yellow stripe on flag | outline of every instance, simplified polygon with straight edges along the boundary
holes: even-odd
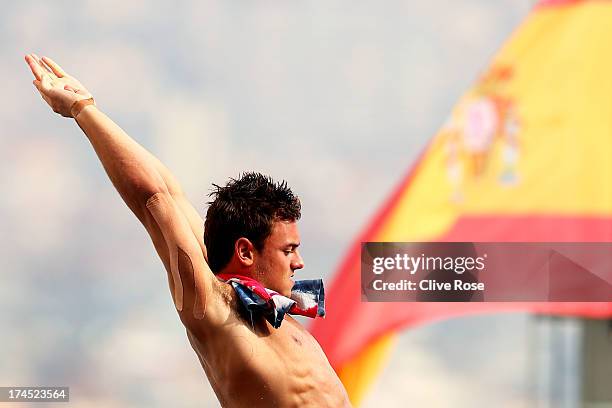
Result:
[[[395,333],[391,333],[382,336],[373,342],[352,359],[345,364],[338,372],[340,378],[346,389],[352,404],[356,407],[362,403],[363,399],[371,385],[385,365],[397,340]]]

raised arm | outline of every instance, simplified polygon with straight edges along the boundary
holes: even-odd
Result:
[[[203,235],[203,220],[186,198],[178,182],[168,169],[154,156],[133,140],[118,126],[99,110],[95,109],[95,102],[90,106],[85,104],[92,96],[78,80],[68,74],[50,58],[45,57],[41,59],[32,54],[25,57],[35,78],[33,82],[43,98],[55,112],[67,117],[72,117],[75,112],[79,113],[77,122],[89,139],[111,180],[126,203],[142,222],[142,202],[146,200],[146,196],[159,190],[168,192],[175,200],[189,221],[192,229],[204,252]],[[86,106],[77,112],[70,108],[79,107],[74,105],[79,101]]]
[[[34,84],[43,98],[55,112],[65,117],[73,117],[88,138],[110,179],[124,201],[146,228],[168,273],[174,302],[182,317],[201,319],[204,315],[206,297],[217,281],[206,263],[206,249],[203,242],[203,220],[185,197],[179,185],[168,169],[156,158],[129,136],[116,124],[97,108],[89,91],[77,80],[68,74],[52,60],[43,56],[42,60],[34,55],[27,55],[26,60],[35,77]]]

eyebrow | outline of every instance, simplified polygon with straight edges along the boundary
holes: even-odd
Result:
[[[285,247],[289,247],[296,248],[300,246],[300,243],[290,242],[285,245]]]

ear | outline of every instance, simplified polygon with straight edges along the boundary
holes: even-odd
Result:
[[[249,267],[253,265],[254,259],[254,254],[255,248],[251,241],[247,238],[241,237],[235,243],[235,254],[238,260],[242,266]]]

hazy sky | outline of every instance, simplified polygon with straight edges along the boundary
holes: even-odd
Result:
[[[4,4],[0,22],[0,85],[6,94],[0,103],[0,178],[5,194],[0,202],[1,254],[4,266],[0,279],[0,342],[3,352],[0,385],[71,385],[74,407],[115,407],[218,406],[174,311],[162,268],[144,231],[113,190],[86,139],[72,121],[55,116],[39,98],[23,60],[24,53],[35,52],[53,57],[92,91],[100,108],[158,157],[175,173],[201,214],[211,182],[221,183],[245,170],[258,170],[288,181],[303,201],[302,254],[306,263],[302,278],[330,277],[352,240],[411,166],[413,159],[444,121],[451,107],[529,10],[531,0],[273,2],[209,1],[161,2],[111,1],[23,1]],[[366,405],[371,407],[436,406],[484,406],[502,394],[508,406],[520,406],[529,395],[524,383],[525,357],[523,342],[528,322],[524,314],[460,319],[408,330]],[[453,350],[458,344],[474,363],[461,363]],[[490,376],[499,363],[508,367],[500,376]],[[482,330],[487,330],[487,342],[483,345]]]

